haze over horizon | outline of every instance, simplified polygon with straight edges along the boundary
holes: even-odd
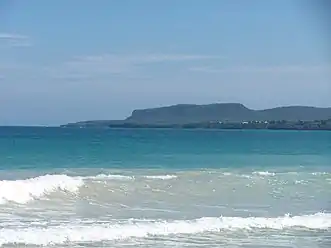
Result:
[[[252,109],[263,109],[282,106],[300,105],[322,107],[331,107],[331,58],[330,50],[331,30],[326,11],[328,2],[308,0],[252,1],[203,1],[168,1],[156,2],[151,0],[131,1],[111,1],[101,0],[97,2],[66,1],[62,0],[51,2],[33,0],[28,2],[3,0],[0,5],[0,125],[56,125],[85,120],[124,119],[135,109],[149,108],[183,103],[194,104],[206,104],[220,102],[241,103]]]

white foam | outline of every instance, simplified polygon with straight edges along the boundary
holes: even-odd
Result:
[[[261,229],[274,229],[276,230],[301,228],[307,231],[314,230],[327,230],[331,228],[331,214],[318,213],[313,215],[297,216],[292,217],[286,216],[273,218],[253,217],[246,218],[236,217],[223,217],[217,218],[209,217],[193,220],[181,220],[168,222],[166,221],[129,221],[125,223],[110,224],[102,223],[91,223],[87,224],[81,223],[67,223],[62,225],[45,228],[45,226],[14,229],[10,228],[3,228],[0,232],[0,246],[21,244],[28,245],[49,245],[80,242],[100,242],[133,238],[142,238],[152,236],[161,236],[181,234],[191,234],[207,232],[234,231],[248,230],[251,231],[257,231]]]
[[[252,173],[258,175],[263,176],[275,176],[275,173],[266,171],[257,171],[255,172]]]
[[[297,184],[301,184],[305,185],[308,184],[308,181],[302,180],[295,180],[294,183]]]
[[[35,199],[38,199],[46,195],[56,191],[63,191],[67,192],[76,193],[79,189],[84,183],[82,179],[77,177],[77,178],[66,176],[68,175],[46,175],[32,178],[22,180],[6,180],[0,181],[0,205],[9,202],[13,202],[23,204]]]
[[[39,199],[56,191],[62,191],[74,193],[77,193],[86,180],[95,180],[99,181],[106,180],[122,180],[124,181],[135,180],[134,176],[111,174],[100,174],[95,176],[76,176],[74,177],[66,175],[45,175],[33,178],[24,179],[18,180],[4,180],[0,181],[0,204],[4,204],[10,202],[25,204],[31,201]],[[143,176],[149,179],[154,179],[167,180],[176,178],[178,176],[172,175],[158,175],[154,176]]]
[[[150,179],[154,179],[167,180],[174,179],[178,177],[175,175],[147,175],[149,176],[144,176],[145,178]]]
[[[73,193],[77,193],[86,180],[122,180],[124,181],[135,180],[134,176],[111,174],[101,174],[94,176],[83,176],[85,177],[77,176],[73,177],[66,175],[45,175],[33,178],[24,179],[18,180],[4,180],[0,181],[0,204],[4,204],[10,202],[25,204],[31,201],[39,199],[56,191],[63,191]],[[167,180],[176,178],[178,176],[172,175],[158,175],[154,176],[144,176],[145,178],[154,179]]]
[[[324,172],[312,172],[314,173],[310,173],[315,176],[327,175],[330,173]]]
[[[244,178],[248,178],[248,179],[252,178],[252,176],[243,174],[244,175],[240,175],[240,177]]]
[[[92,179],[101,180],[99,179],[104,180],[134,180],[134,177],[133,176],[129,176],[113,174],[105,175],[107,174],[98,174],[100,175],[92,176],[84,177],[84,179],[90,179],[94,180]]]

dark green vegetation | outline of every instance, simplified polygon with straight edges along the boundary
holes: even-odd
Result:
[[[124,120],[112,121],[88,121],[68,124],[61,127],[88,127],[111,128],[115,127],[126,128],[204,128],[227,129],[275,129],[310,130],[331,130],[331,108],[322,108],[299,106],[282,107],[262,110],[255,110],[249,109],[241,104],[231,103],[225,104],[193,105],[186,104],[176,105],[166,107],[138,110],[134,110],[131,116]]]

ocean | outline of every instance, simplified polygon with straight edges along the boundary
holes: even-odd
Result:
[[[331,132],[315,131],[174,130],[158,129],[81,129],[29,127],[2,127],[0,131],[0,247],[168,247],[197,247],[300,248],[331,247]]]

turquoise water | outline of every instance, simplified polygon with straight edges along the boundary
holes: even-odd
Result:
[[[309,131],[249,131],[133,129],[79,129],[3,127],[0,131],[0,247],[40,247],[127,247],[131,246],[150,247],[331,247],[331,132]]]
[[[140,130],[136,129],[100,130],[45,128],[0,128],[0,135],[0,169],[45,168],[72,168],[79,167],[98,168],[102,167],[109,168],[170,168],[174,169],[244,167],[250,166],[257,167],[277,166],[281,167],[292,166],[329,166],[331,159],[331,132],[265,131],[218,131],[178,130]]]

